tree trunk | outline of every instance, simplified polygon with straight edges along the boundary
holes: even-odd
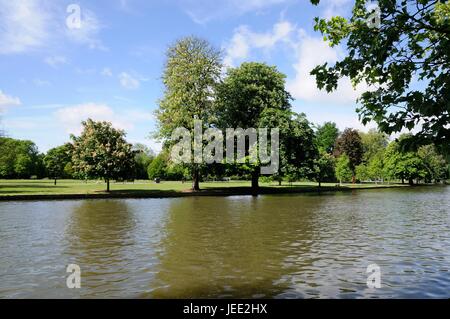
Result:
[[[251,185],[252,191],[253,193],[257,193],[259,189],[259,176],[260,170],[259,172],[259,167],[256,167],[252,172],[251,181]]]
[[[192,187],[192,191],[198,191],[200,190],[199,183],[199,177],[200,179],[199,173],[199,169],[197,165],[194,165],[193,172],[193,178]]]
[[[414,180],[411,178],[409,178],[409,185],[412,185],[410,186],[414,185]]]
[[[355,184],[356,182],[356,177],[354,174],[352,177],[352,184]]]
[[[405,184],[405,181],[403,177],[402,180],[402,184]]]
[[[110,190],[110,182],[109,178],[107,179],[106,180],[107,186],[107,190],[106,190],[109,194]]]
[[[282,179],[280,176],[278,180],[278,185],[281,186],[282,186]]]
[[[319,179],[318,183],[318,187],[321,188],[321,180]]]
[[[54,180],[54,184],[56,187],[57,183],[57,178],[55,176]]]

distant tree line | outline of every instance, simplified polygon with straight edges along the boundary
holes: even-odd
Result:
[[[432,144],[421,146],[415,151],[401,149],[401,140],[409,137],[406,133],[390,143],[385,134],[373,129],[365,133],[350,128],[340,132],[334,122],[328,122],[314,127],[302,114],[294,122],[298,130],[305,133],[297,133],[297,144],[290,146],[281,146],[309,150],[301,155],[298,166],[292,166],[283,156],[279,174],[264,178],[265,181],[288,182],[311,180],[318,182],[376,182],[429,183],[437,183],[449,178],[450,168],[445,156]],[[31,141],[0,137],[0,178],[9,179],[51,178],[56,185],[58,179],[80,179],[103,178],[107,183],[111,180],[119,181],[139,179],[153,179],[186,181],[192,178],[190,165],[173,164],[170,159],[170,144],[165,144],[161,152],[157,155],[149,148],[142,144],[131,145],[124,140],[124,132],[113,128],[110,123],[89,121],[83,122],[85,129],[80,137],[72,136],[72,142],[48,150],[45,154],[39,152],[35,144]],[[229,179],[252,180],[253,168],[244,165],[213,164],[199,168],[200,181],[213,180],[217,181]]]

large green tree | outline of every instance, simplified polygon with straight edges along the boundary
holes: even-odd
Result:
[[[46,169],[50,177],[54,179],[54,185],[58,184],[57,183],[57,179],[63,177],[67,164],[71,162],[71,151],[72,147],[68,145],[61,145],[63,146],[56,147],[49,150],[43,159]]]
[[[337,178],[341,184],[345,181],[349,181],[353,178],[354,179],[355,172],[354,171],[351,167],[351,162],[349,156],[344,153],[340,156],[339,157],[336,162],[336,176]]]
[[[345,153],[348,157],[350,162],[350,168],[353,173],[353,183],[355,180],[356,167],[362,162],[364,152],[361,137],[358,131],[353,129],[347,128],[339,137],[336,141],[335,149],[334,150],[334,154],[338,157]]]
[[[165,87],[164,96],[159,103],[159,108],[156,112],[159,126],[159,136],[163,139],[168,140],[176,128],[183,127],[193,132],[194,126],[194,120],[201,120],[205,128],[209,126],[212,121],[212,111],[215,98],[215,89],[220,79],[222,67],[222,62],[221,53],[206,41],[195,37],[186,37],[178,41],[168,49],[163,77],[163,82]],[[193,182],[192,189],[196,191],[200,189],[199,183],[200,179],[200,163],[195,163],[191,166]]]
[[[0,177],[5,178],[29,178],[34,175],[40,175],[40,169],[39,171],[41,157],[39,155],[37,147],[32,141],[24,140],[18,140],[4,137],[0,137]]]
[[[114,128],[110,122],[96,122],[89,119],[81,123],[84,129],[79,137],[71,136],[73,143],[72,155],[73,169],[77,175],[86,178],[100,178],[104,179],[107,185],[107,192],[110,191],[110,179],[129,178],[134,169],[134,158],[135,154],[132,150],[132,145],[125,140],[125,132]]]
[[[285,89],[285,75],[280,72],[273,66],[269,66],[263,63],[250,62],[244,63],[239,67],[228,69],[227,75],[218,89],[218,95],[216,113],[218,126],[222,128],[240,128],[244,129],[264,127],[271,128],[275,128],[281,126],[290,126],[286,121],[290,121],[291,117],[291,96]],[[260,174],[260,165],[253,165],[251,173],[252,179],[252,188],[255,192],[259,186],[258,182]],[[246,153],[249,153],[248,144]]]
[[[446,178],[447,176],[447,166],[448,164],[443,156],[437,152],[436,147],[431,144],[429,145],[425,145],[420,147],[417,152],[417,155],[421,158],[426,171],[425,181],[430,183],[433,182],[437,182]]]
[[[381,150],[370,158],[367,164],[367,169],[368,175],[371,180],[378,181],[384,181],[384,180],[386,176],[384,169],[385,155],[385,150]]]
[[[298,180],[302,178],[309,178],[314,171],[314,161],[317,157],[318,152],[314,140],[314,131],[311,124],[307,119],[304,113],[298,114],[294,112],[287,110],[272,108],[267,108],[261,115],[259,125],[262,127],[279,129],[279,171],[275,176],[281,186],[282,178],[287,178],[290,180]],[[255,166],[253,166],[249,174],[254,173]]]
[[[162,179],[166,179],[167,177],[168,165],[168,157],[169,159],[168,152],[164,150],[156,156],[149,165],[147,170],[148,178],[152,180],[157,178]]]
[[[321,183],[325,181],[330,182],[335,180],[336,173],[335,170],[335,165],[336,161],[334,157],[330,154],[323,152],[314,162],[314,170],[312,176],[314,180],[318,182],[318,186],[321,187]]]
[[[360,132],[361,139],[363,148],[363,161],[367,163],[375,156],[382,151],[386,149],[386,148],[389,143],[388,136],[384,133],[380,132],[375,129],[371,129],[367,132]]]
[[[401,140],[409,137],[406,135],[402,135],[398,141],[391,142],[387,148],[385,153],[384,168],[384,175],[390,179],[393,180],[397,179],[402,181],[403,184],[406,179],[410,185],[414,185],[414,180],[422,179],[426,177],[427,172],[423,162],[416,152],[410,151],[405,151],[401,146]]]
[[[330,91],[336,90],[340,78],[349,77],[354,84],[367,84],[368,88],[359,98],[360,106],[357,110],[363,123],[376,121],[382,131],[388,133],[398,132],[405,128],[411,129],[415,127],[418,131],[413,139],[403,141],[423,145],[432,142],[441,148],[450,149],[450,2],[446,0],[381,0],[377,1],[380,10],[379,25],[367,21],[378,22],[374,18],[378,13],[366,9],[366,0],[356,0],[350,18],[334,17],[328,20],[317,18],[315,28],[323,34],[325,39],[333,46],[341,44],[347,48],[347,55],[333,65],[324,64],[316,67],[312,72],[316,77],[318,87]],[[318,4],[321,0],[310,0],[314,4]]]
[[[326,122],[322,125],[318,125],[316,131],[316,136],[315,141],[318,148],[321,153],[326,152],[331,155],[333,152],[336,141],[340,133],[339,130],[334,122]]]

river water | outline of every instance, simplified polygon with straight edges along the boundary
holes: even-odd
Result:
[[[52,201],[0,202],[0,298],[195,298],[199,297],[224,298],[450,298],[450,186],[359,191],[327,194],[317,194],[217,197],[192,197],[188,198]],[[78,264],[81,270],[81,289],[69,289],[66,284],[68,264]],[[367,266],[379,265],[381,289],[367,286]]]

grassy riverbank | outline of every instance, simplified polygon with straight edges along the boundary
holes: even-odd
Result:
[[[130,198],[173,197],[211,195],[242,195],[251,194],[250,182],[244,181],[216,182],[209,182],[201,183],[202,191],[195,193],[189,191],[190,184],[179,182],[162,182],[159,184],[149,181],[137,181],[133,183],[111,183],[111,193],[105,193],[105,183],[98,181],[60,180],[54,186],[52,180],[0,180],[0,200],[45,199],[84,198]],[[301,182],[290,185],[286,183],[279,187],[277,183],[260,183],[261,188],[259,193],[264,194],[314,192],[319,190],[317,183],[307,182]],[[393,184],[344,184],[340,187],[333,183],[323,183],[320,191],[342,191],[356,189],[371,189],[391,187],[407,187],[407,185]]]

